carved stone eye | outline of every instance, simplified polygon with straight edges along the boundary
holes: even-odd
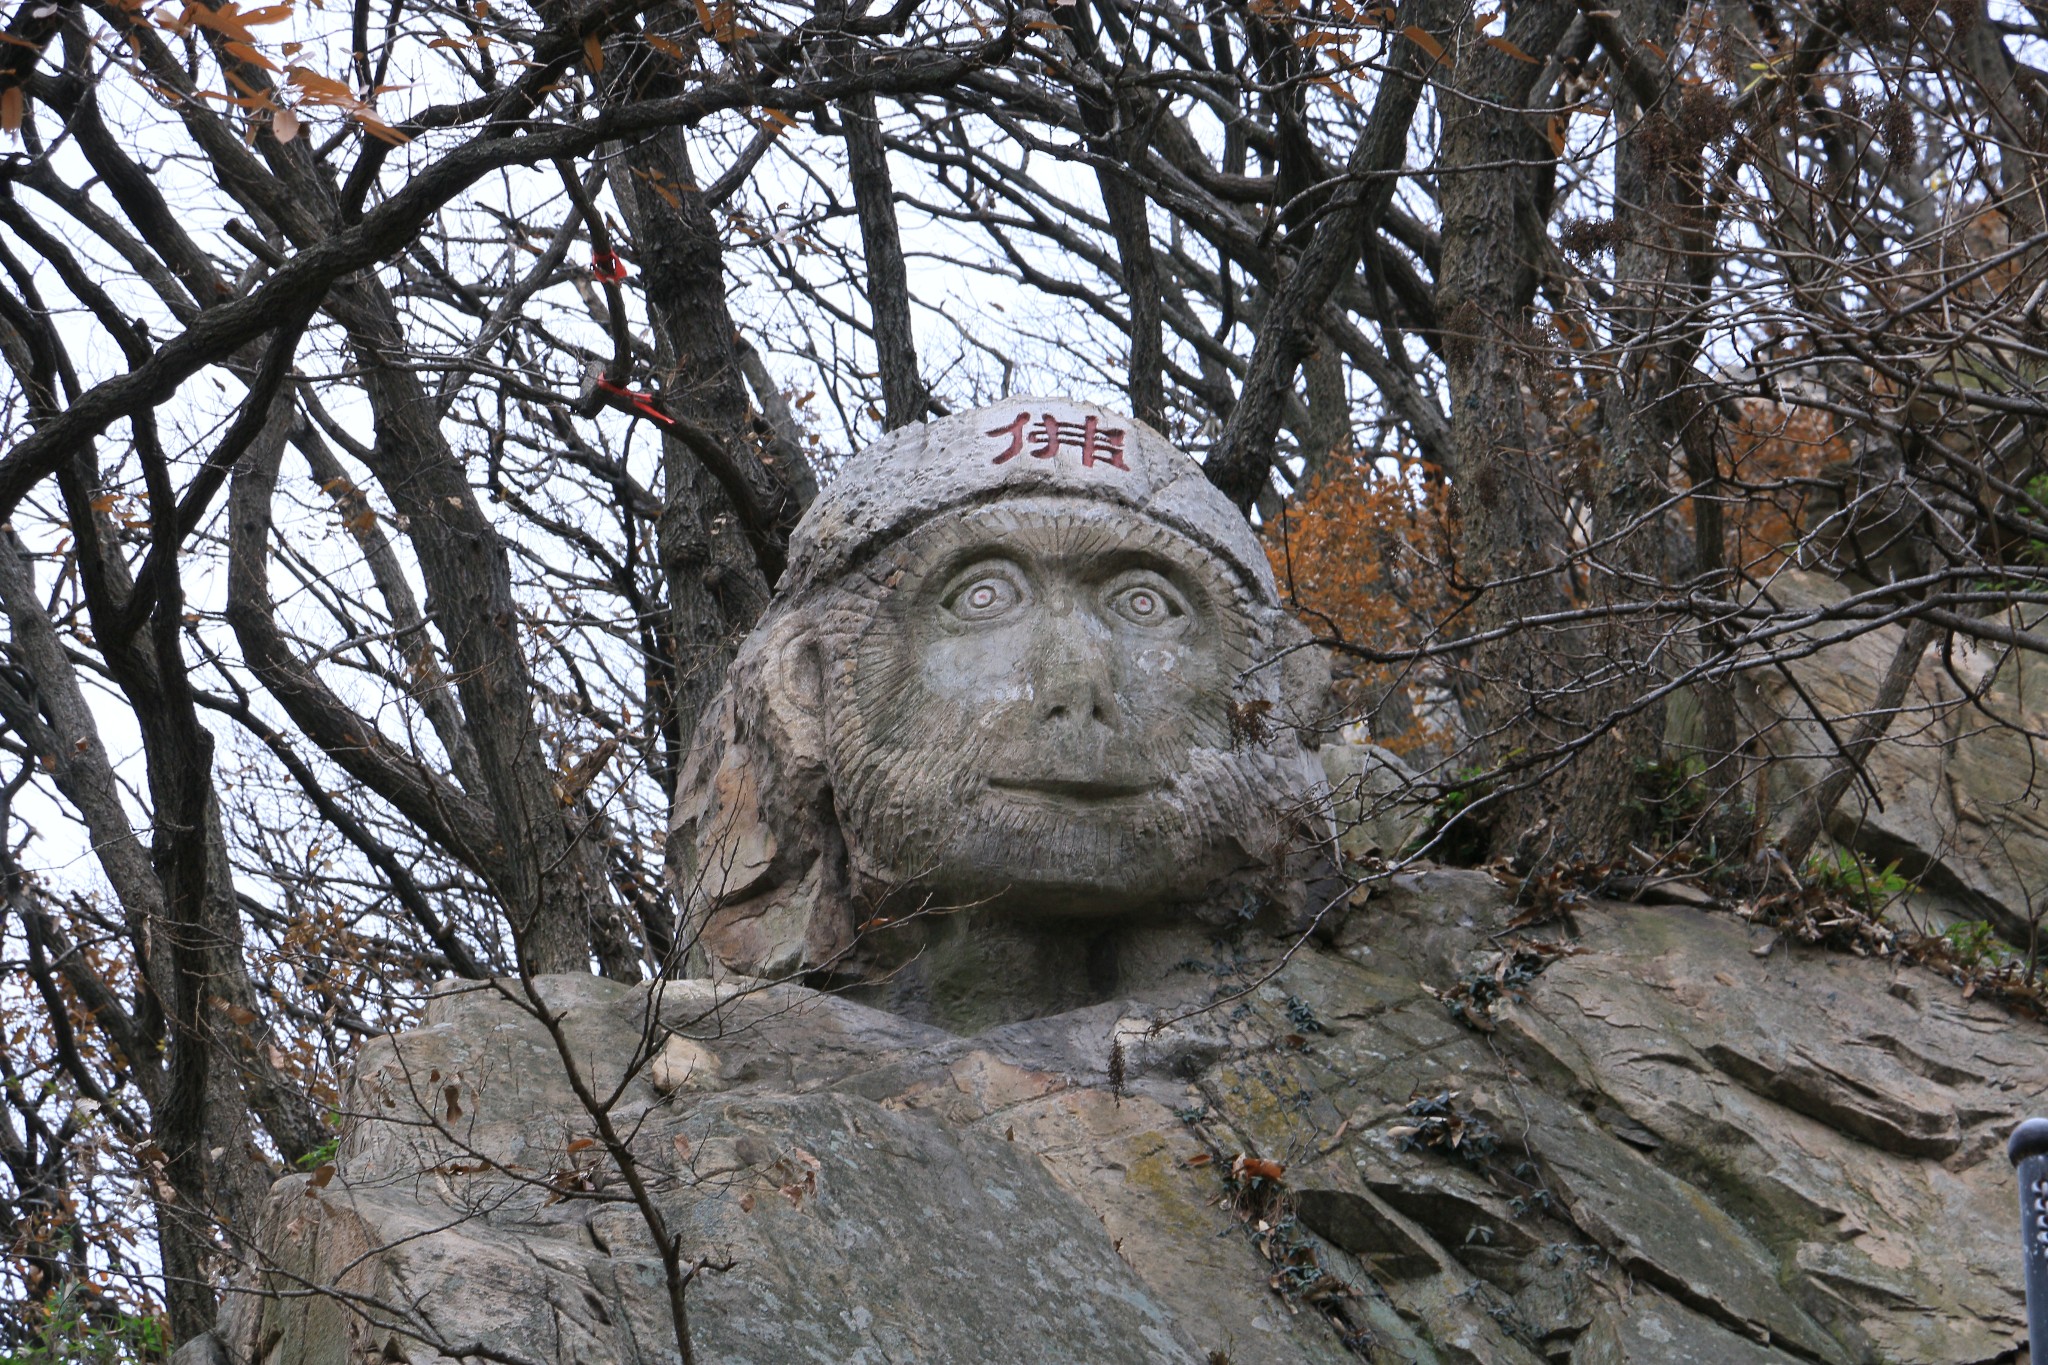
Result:
[[[1180,626],[1186,620],[1186,609],[1175,593],[1152,575],[1147,574],[1135,582],[1125,580],[1114,586],[1108,596],[1107,605],[1120,617],[1131,624],[1156,629]]]
[[[946,597],[944,605],[958,619],[968,622],[993,620],[1006,614],[1021,602],[1023,594],[1018,584],[1010,575],[999,572],[990,572],[971,576]]]

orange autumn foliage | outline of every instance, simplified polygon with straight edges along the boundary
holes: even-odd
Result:
[[[1732,565],[1753,572],[1769,572],[1790,555],[1798,542],[1814,489],[1803,482],[1850,457],[1850,446],[1830,413],[1752,398],[1739,401],[1737,422],[1725,432],[1723,473],[1729,484],[1729,557]]]
[[[1435,470],[1420,463],[1361,451],[1333,457],[1262,530],[1267,552],[1284,600],[1317,636],[1372,650],[1399,652],[1438,633],[1460,602],[1447,572],[1457,532],[1448,489]],[[1745,398],[1719,436],[1722,484],[1714,491],[1724,510],[1729,563],[1742,572],[1768,572],[1794,553],[1818,490],[1811,481],[1848,459],[1851,447],[1831,414],[1795,405]],[[1430,681],[1398,666],[1376,664],[1339,654],[1334,660],[1339,704],[1357,715],[1394,684]],[[1427,744],[1426,736],[1382,735],[1380,740],[1397,749]],[[1690,526],[1694,509],[1687,501],[1681,511]]]
[[[1267,552],[1285,601],[1318,637],[1389,652],[1412,646],[1437,627],[1451,601],[1443,567],[1454,530],[1448,515],[1449,495],[1434,470],[1417,462],[1361,451],[1334,456],[1263,529]],[[1393,668],[1339,656],[1335,663],[1339,703],[1354,710],[1399,681],[1412,681]]]

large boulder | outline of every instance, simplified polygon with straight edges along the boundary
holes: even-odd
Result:
[[[279,1183],[266,1232],[273,1270],[232,1301],[224,1341],[233,1360],[274,1365],[445,1359],[464,1351],[556,1364],[679,1359],[659,1253],[563,1067],[566,1052],[608,1109],[685,1261],[709,1259],[687,1296],[696,1358],[709,1361],[1333,1361],[1358,1358],[1484,1363],[2013,1361],[2024,1332],[2014,1200],[2001,1140],[2048,1090],[2048,1035],[1926,973],[1780,944],[1733,917],[1684,907],[1593,904],[1544,936],[1502,937],[1515,907],[1484,874],[1434,871],[1405,875],[1308,944],[1248,927],[1184,967],[1197,991],[1178,1007],[1127,999],[960,1036],[815,991],[742,982],[625,986],[576,977],[538,983],[557,1031],[537,1023],[517,983],[440,994],[421,1027],[364,1049],[335,1170]]]
[[[1339,849],[1355,861],[1376,855],[1392,862],[1428,829],[1432,810],[1423,782],[1408,764],[1395,753],[1364,738],[1344,735],[1323,743],[1318,755],[1330,792],[1331,813]]]
[[[1828,835],[1882,867],[1897,860],[1899,874],[1922,887],[1940,908],[1966,918],[1987,920],[2009,941],[2026,947],[2048,902],[2048,813],[2041,807],[2048,749],[2033,737],[2048,732],[2048,662],[2029,653],[1958,639],[1951,649],[1930,645],[1889,733],[1863,766],[1870,782],[1853,785],[1827,822]],[[1905,628],[1892,625],[1751,675],[1747,708],[1762,747],[1775,760],[1767,775],[1771,822],[1782,826],[1837,753],[1835,737],[1846,737],[1871,706]],[[1848,595],[1843,585],[1816,574],[1788,571],[1774,580],[1773,595],[1781,608],[1822,610]]]
[[[1705,909],[1589,904],[1540,929],[1483,873],[1407,872],[1366,895],[1338,866],[1407,845],[1420,812],[1399,761],[1363,746],[1318,747],[1324,682],[1244,521],[1186,456],[1128,418],[1059,400],[1030,400],[898,432],[848,466],[793,537],[791,574],[692,743],[671,840],[695,978],[627,986],[578,977],[464,985],[430,1001],[421,1027],[363,1048],[336,1163],[277,1186],[261,1238],[263,1272],[232,1298],[220,1345],[237,1365],[486,1359],[576,1365],[618,1362],[1330,1362],[1359,1357],[1473,1365],[1997,1361],[2024,1332],[2004,1134],[2048,1087],[2048,1036],[1929,976],[1783,945]],[[2004,738],[1929,730],[1903,746],[1887,828],[2011,926],[2040,860]],[[1973,830],[1967,851],[1911,823],[1912,801]],[[1876,668],[1857,664],[1824,701],[1848,709]],[[2021,706],[2021,674],[1993,702]]]

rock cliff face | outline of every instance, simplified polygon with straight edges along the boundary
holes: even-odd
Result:
[[[1416,821],[1395,760],[1359,744],[1326,747],[1320,771],[1348,833],[1332,849],[1299,721],[1319,715],[1322,675],[1290,636],[1269,572],[1241,517],[1164,438],[1102,410],[1039,399],[891,436],[820,498],[792,543],[792,578],[737,662],[679,788],[680,883],[705,969],[844,983],[842,996],[730,977],[629,987],[569,976],[441,994],[418,1029],[363,1050],[337,1163],[278,1186],[261,1239],[271,1265],[221,1324],[236,1365],[483,1359],[568,1365],[696,1359],[723,1365],[1411,1361],[1504,1365],[1988,1362],[2013,1358],[2024,1329],[2013,1187],[2001,1142],[2048,1088],[2048,1035],[1929,974],[1782,942],[1732,916],[1690,906],[1581,904],[1556,923],[1527,923],[1485,874],[1426,870],[1345,897],[1331,860],[1402,848]],[[1959,795],[1980,740],[1956,733],[1899,761],[1887,823],[1834,831],[1912,845],[2005,927],[2023,926],[2032,863],[1983,855],[2033,847],[2013,802]],[[1826,727],[1769,693],[1750,699],[1790,773],[1827,757]],[[1799,704],[1853,711],[1858,673],[1809,664]],[[1910,826],[1924,808],[1969,824],[1961,840]],[[687,1266],[687,1351],[672,1299]],[[1284,926],[1325,904],[1312,942]],[[1986,704],[2020,706],[2019,676]]]
[[[684,1251],[730,1266],[698,1276],[687,1295],[697,1360],[721,1362],[1252,1362],[1353,1360],[1506,1363],[1986,1362],[2015,1359],[2024,1333],[2013,1189],[2000,1144],[2018,1116],[2048,1107],[2048,1036],[1927,973],[1783,944],[1729,916],[1685,907],[1593,904],[1557,925],[1500,936],[1513,911],[1484,874],[1411,874],[1346,915],[1331,941],[1298,948],[1250,927],[1185,962],[1186,1009],[1118,1001],[960,1037],[794,986],[719,995],[701,981],[631,989],[588,978],[546,978],[540,989],[599,1092],[621,1086],[613,1111]],[[237,1296],[222,1327],[230,1356],[273,1365],[468,1357],[567,1364],[677,1360],[658,1255],[539,1023],[493,991],[442,994],[422,1028],[364,1050],[336,1171],[280,1182],[266,1230],[279,1297]],[[620,1076],[645,1039],[651,1064]]]
[[[2048,665],[2036,656],[1959,640],[1946,654],[1938,643],[1923,657],[1899,719],[1865,765],[1868,785],[1854,785],[1829,819],[1828,834],[1883,866],[1896,860],[1900,874],[1921,886],[1938,906],[1964,918],[1988,920],[2006,939],[2024,948],[2048,907],[2048,818],[2042,808],[2042,755],[2030,737],[2048,730]],[[1775,822],[1786,822],[1792,805],[1818,778],[1837,748],[1821,718],[1831,721],[1837,737],[1874,703],[1877,687],[1904,632],[1892,626],[1789,663],[1784,671],[1752,674],[1749,710],[1763,747],[1778,760],[1769,777]],[[1846,588],[1817,574],[1783,573],[1775,586],[1779,600],[1794,607],[1822,611],[1846,597]],[[2038,627],[2015,616],[2014,627]]]

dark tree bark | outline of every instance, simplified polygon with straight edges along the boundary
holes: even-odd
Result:
[[[865,95],[845,102],[838,108],[848,159],[851,187],[862,239],[870,317],[883,391],[883,426],[889,430],[923,420],[929,409],[930,395],[920,376],[912,322],[908,278],[894,204],[894,191],[874,98]]]
[[[727,306],[723,247],[709,206],[700,190],[683,128],[675,127],[638,137],[609,166],[610,189],[624,211],[656,341],[656,363],[665,407],[716,442],[738,474],[765,499],[797,501],[801,489],[814,486],[799,450],[775,443],[773,431],[754,421],[748,401],[736,327]],[[670,616],[665,634],[672,649],[662,724],[671,771],[680,770],[680,753],[719,686],[739,639],[760,615],[772,586],[738,526],[730,501],[688,442],[672,434],[663,439],[665,482],[657,539]],[[611,87],[615,98],[659,99],[681,87],[678,71],[643,52],[618,68]],[[648,18],[672,31],[682,26],[679,11],[664,6]]]
[[[1126,63],[1137,56],[1127,43],[1113,62],[1098,21],[1116,27],[1116,16],[1111,8],[1079,3],[1057,9],[1072,50],[1071,80],[1087,143],[1095,161],[1095,177],[1117,254],[1118,270],[1127,299],[1128,317],[1125,328],[1130,348],[1127,389],[1134,416],[1159,429],[1166,422],[1162,283],[1153,244],[1146,197],[1132,173],[1147,141],[1141,124],[1164,115],[1154,101],[1138,98],[1125,88]]]
[[[1682,126],[1678,92],[1660,70],[1655,84],[1638,92],[1627,80],[1618,84],[1615,195],[1620,228],[1608,316],[1618,361],[1601,394],[1601,441],[1592,467],[1586,471],[1593,534],[1604,546],[1588,557],[1588,600],[1609,607],[1636,601],[1684,573],[1657,509],[1667,501],[1682,454],[1683,383],[1691,379],[1699,327],[1686,319],[1703,294],[1694,284],[1693,263],[1701,255],[1701,159],[1699,141]],[[1583,730],[1611,723],[1612,729],[1580,761],[1588,786],[1569,804],[1551,801],[1551,845],[1594,861],[1619,861],[1645,823],[1641,771],[1656,760],[1663,742],[1665,707],[1632,705],[1660,682],[1657,642],[1680,625],[1674,620],[1610,619],[1583,633],[1583,653],[1603,681],[1582,688],[1570,706]],[[1685,9],[1671,0],[1632,0],[1620,6],[1616,44],[1625,52],[1669,51]]]
[[[601,849],[578,830],[555,793],[557,779],[536,726],[532,680],[522,643],[507,554],[476,497],[463,464],[442,437],[435,404],[406,361],[392,303],[379,286],[366,282],[332,296],[329,307],[348,328],[378,425],[367,463],[400,516],[406,518],[427,590],[425,604],[446,646],[485,789],[478,796],[491,813],[493,841],[483,862],[520,938],[522,958],[534,972],[576,972],[588,968],[595,931],[603,941],[615,938],[616,909],[609,905]],[[621,951],[608,954],[607,972],[631,978],[638,965]]]
[[[1410,125],[1435,59],[1416,42],[1396,39],[1389,76],[1381,85],[1370,117],[1344,168],[1344,181],[1328,201],[1306,247],[1267,308],[1236,406],[1206,460],[1211,481],[1242,508],[1249,508],[1269,485],[1276,437],[1301,364],[1310,353],[1319,316],[1340,278],[1352,272],[1367,233],[1374,233],[1395,189],[1395,175],[1405,158]],[[1459,7],[1444,0],[1406,0],[1395,27],[1444,32]]]
[[[1552,152],[1524,112],[1538,69],[1491,46],[1475,45],[1462,52],[1445,103],[1442,162],[1457,170],[1440,178],[1442,256],[1436,301],[1451,395],[1450,468],[1461,523],[1465,575],[1492,583],[1476,605],[1481,628],[1505,626],[1564,606],[1565,525],[1555,475],[1527,420],[1524,390],[1528,311],[1536,290],[1544,221],[1537,204]],[[1511,761],[1542,740],[1543,706],[1575,684],[1568,662],[1529,633],[1508,636],[1480,653],[1473,667],[1482,680],[1475,710],[1484,740],[1495,757]],[[1523,52],[1548,52],[1572,20],[1569,5],[1546,0],[1514,11],[1507,36]],[[1540,795],[1508,799],[1495,820],[1510,843],[1543,822]]]

